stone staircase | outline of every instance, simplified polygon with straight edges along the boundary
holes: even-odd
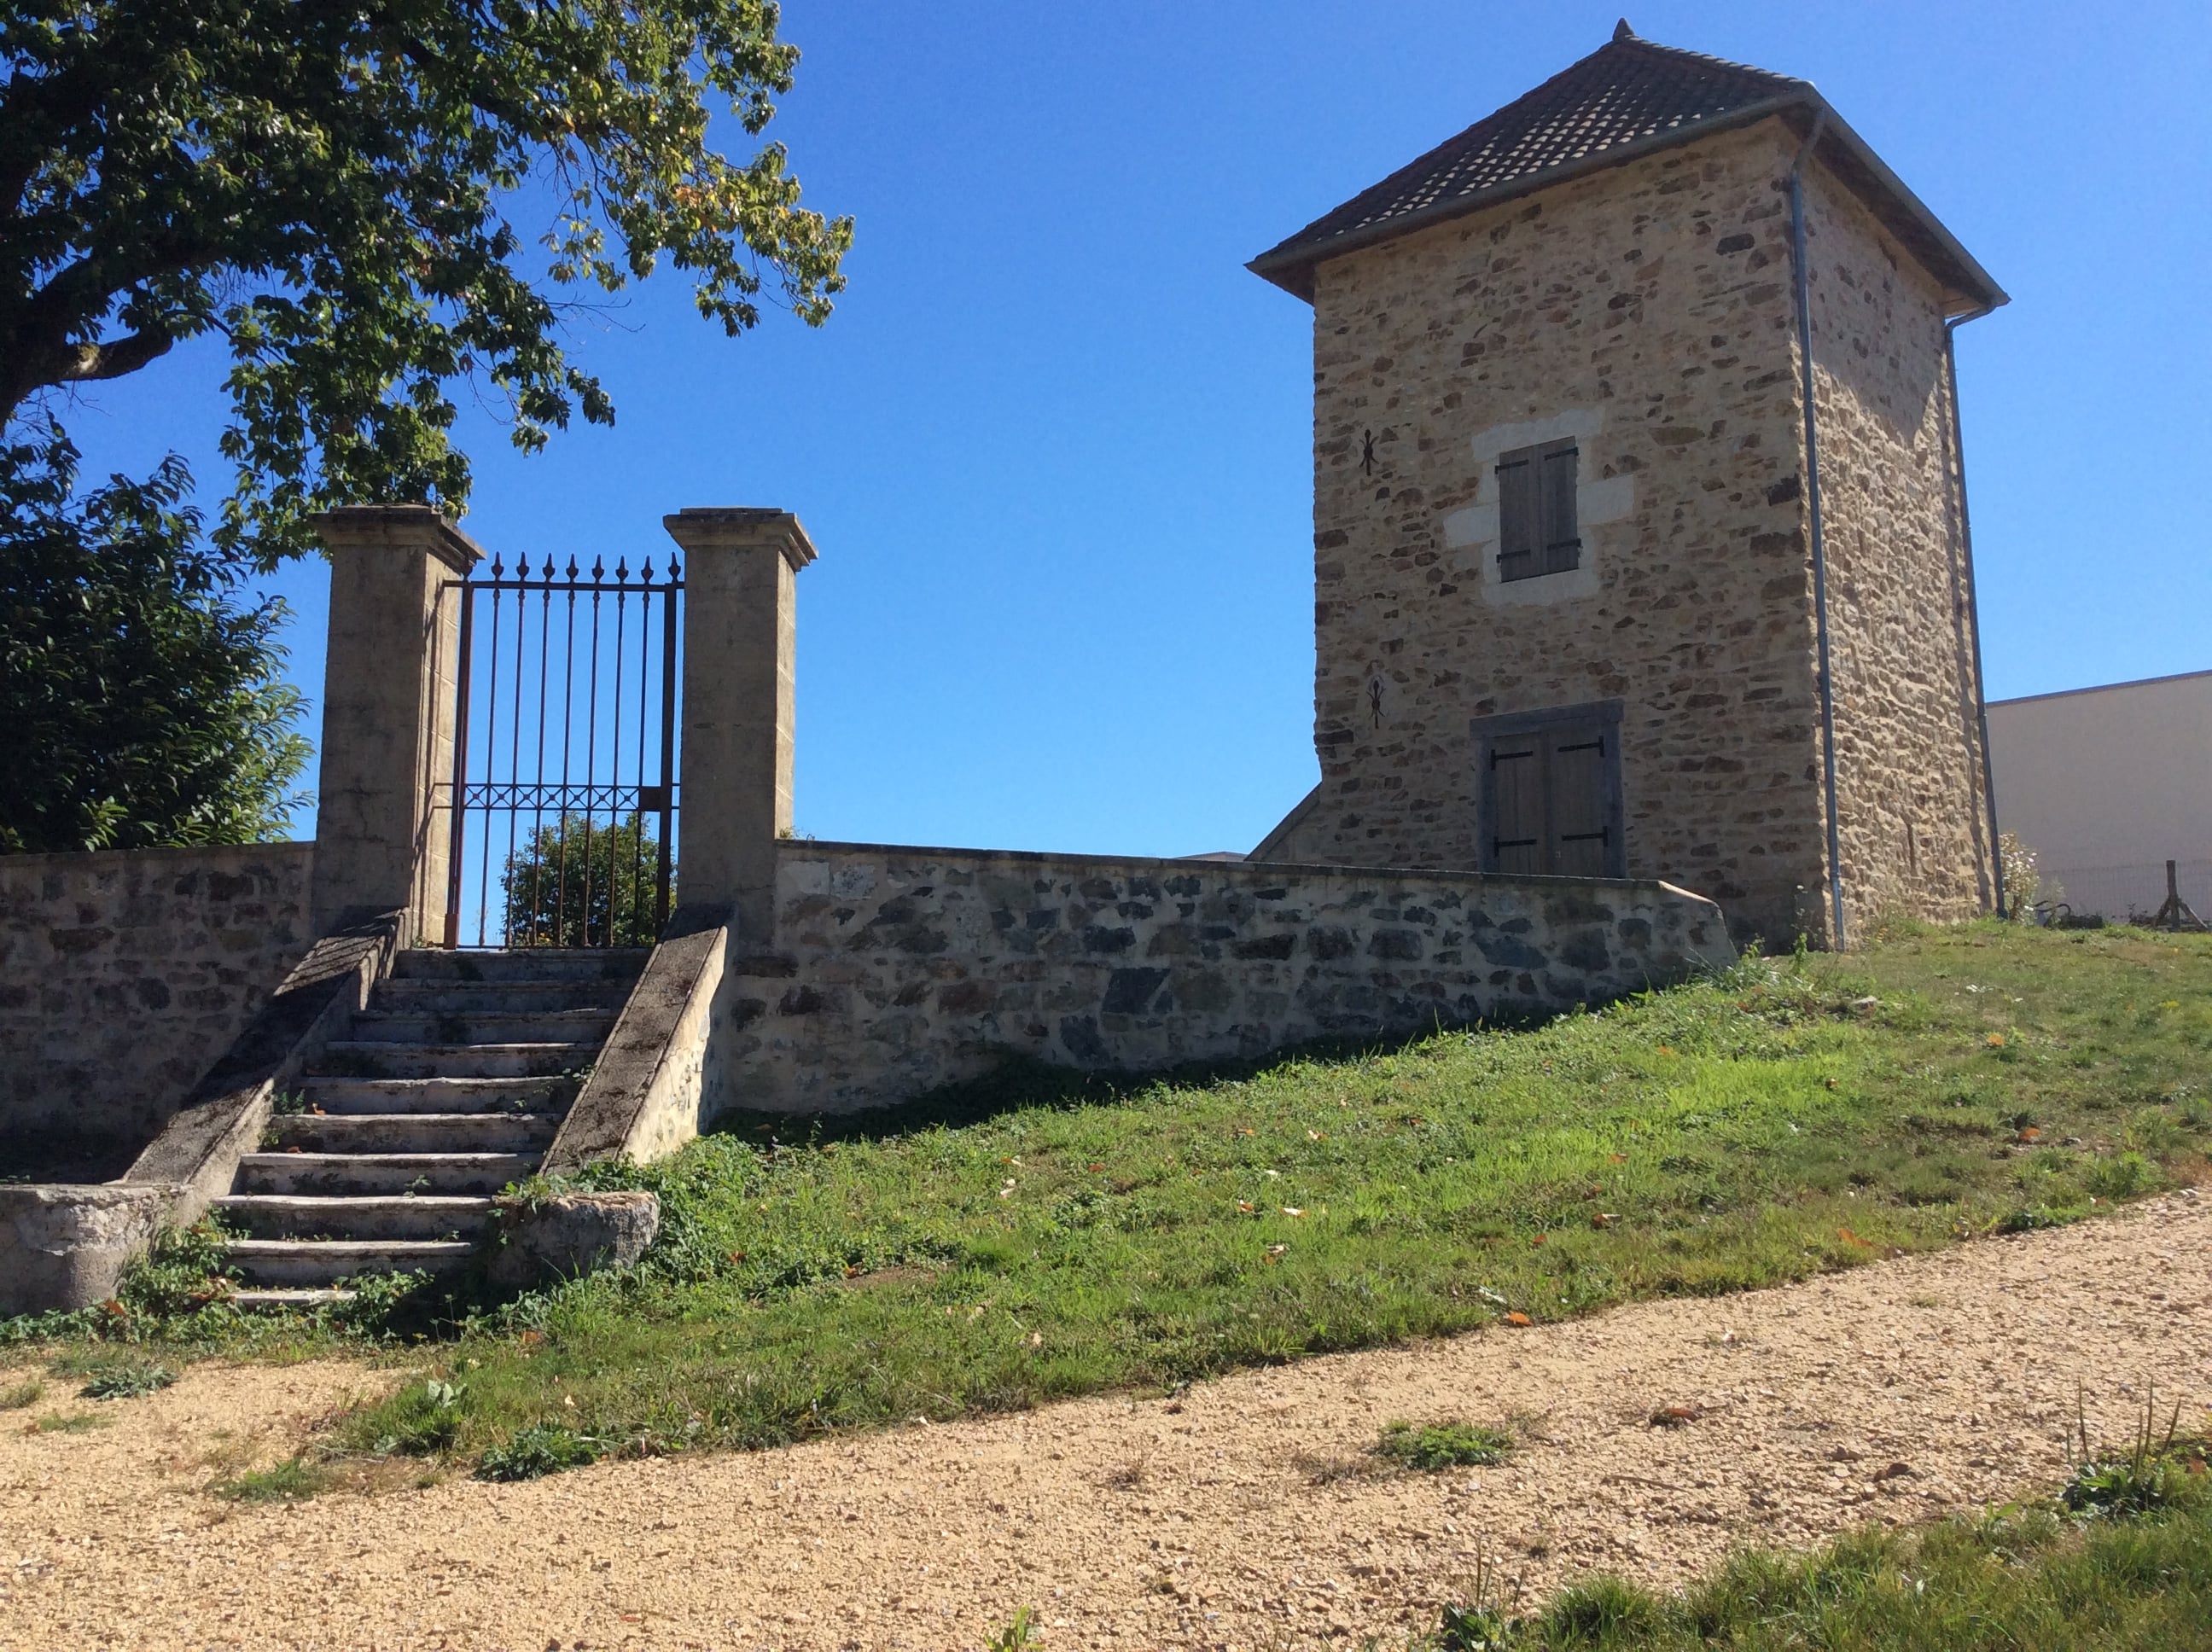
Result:
[[[279,1111],[259,1150],[242,1157],[230,1193],[210,1207],[236,1233],[229,1254],[244,1283],[234,1299],[240,1306],[307,1306],[345,1297],[344,1281],[368,1274],[453,1269],[469,1259],[491,1214],[491,1195],[537,1170],[587,1069],[596,1060],[649,955],[644,951],[532,949],[503,952],[403,951],[343,1042],[331,1042],[298,1089],[304,1111]]]

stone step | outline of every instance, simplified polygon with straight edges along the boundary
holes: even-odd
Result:
[[[320,1196],[358,1196],[413,1192],[422,1194],[491,1194],[533,1174],[543,1153],[459,1152],[403,1154],[278,1152],[252,1153],[243,1157],[234,1185],[240,1194],[312,1194]]]
[[[468,1019],[492,1014],[521,1013],[531,1014],[576,1010],[597,1010],[609,1013],[618,1012],[634,984],[631,980],[533,980],[472,981],[434,978],[387,978],[375,987],[371,1008],[380,1013],[435,1015],[447,1012]]]
[[[478,1248],[472,1242],[406,1240],[332,1241],[283,1239],[232,1241],[227,1250],[228,1260],[249,1285],[288,1287],[324,1286],[365,1274],[448,1271],[465,1264]]]
[[[210,1207],[230,1229],[256,1239],[432,1240],[472,1237],[484,1226],[491,1208],[490,1198],[479,1195],[409,1195],[328,1196],[288,1194],[234,1194],[211,1201]]]
[[[350,1290],[325,1287],[284,1289],[242,1289],[234,1291],[227,1300],[231,1306],[240,1312],[265,1311],[301,1311],[350,1302],[356,1294]]]
[[[587,981],[632,984],[643,969],[651,949],[579,949],[531,948],[505,951],[467,951],[410,948],[396,955],[393,975],[396,979],[476,981]]]
[[[271,1118],[263,1147],[280,1151],[295,1147],[305,1152],[348,1154],[528,1153],[542,1156],[556,1133],[561,1115],[547,1113],[433,1113],[289,1114]]]
[[[353,1016],[349,1042],[355,1043],[387,1043],[471,1047],[539,1044],[602,1045],[616,1023],[618,1010],[594,1008],[532,1012],[501,1011],[469,1016],[450,1008],[431,1012],[386,1013],[379,1008]]]
[[[325,1114],[473,1113],[562,1112],[574,1098],[574,1081],[562,1078],[449,1078],[373,1079],[322,1078],[302,1080],[299,1091],[311,1112],[319,1108]]]
[[[583,1068],[594,1061],[604,1038],[580,1043],[401,1044],[348,1041],[328,1043],[313,1066],[310,1077],[405,1078],[501,1078],[551,1076]]]

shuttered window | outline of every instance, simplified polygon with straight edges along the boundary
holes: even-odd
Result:
[[[1483,764],[1481,849],[1482,870],[1497,873],[1553,876],[1619,877],[1626,875],[1617,720],[1605,707],[1567,708],[1557,714],[1534,714],[1492,720],[1489,731],[1477,725]]]
[[[1572,570],[1579,562],[1580,543],[1576,513],[1577,447],[1572,438],[1507,452],[1498,462],[1501,534],[1498,557],[1499,578],[1508,581]]]

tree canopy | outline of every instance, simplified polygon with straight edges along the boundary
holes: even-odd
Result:
[[[340,502],[428,502],[458,513],[470,489],[469,462],[453,440],[455,386],[466,383],[507,414],[516,445],[533,451],[572,418],[611,422],[608,396],[562,347],[562,305],[619,291],[665,258],[690,277],[699,312],[733,337],[758,322],[763,301],[782,301],[811,325],[827,317],[851,225],[805,209],[779,144],[733,161],[710,145],[709,117],[725,109],[757,137],[791,85],[796,51],[777,39],[778,8],[766,0],[14,0],[0,27],[0,412],[11,421],[50,392],[133,373],[185,340],[214,331],[228,340],[233,416],[221,443],[238,477],[213,532],[217,547],[270,564],[309,546],[308,516]]]
[[[118,478],[76,498],[77,454],[52,429],[0,447],[0,492],[13,506],[0,519],[0,724],[10,762],[0,794],[0,853],[56,852],[256,841],[277,835],[302,799],[290,790],[309,758],[308,743],[292,728],[301,699],[280,677],[283,652],[273,638],[286,613],[279,600],[237,601],[238,569],[204,546],[195,513],[183,504],[191,480],[174,457],[143,484]]]

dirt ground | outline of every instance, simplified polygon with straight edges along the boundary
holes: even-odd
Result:
[[[1022,1604],[1038,1606],[1045,1649],[1281,1649],[1403,1641],[1487,1558],[1531,1601],[1573,1573],[1600,1568],[1674,1585],[1742,1542],[1805,1543],[1866,1521],[1911,1521],[2049,1484],[2064,1471],[2061,1435],[2084,1390],[2093,1431],[2124,1435],[2152,1384],[2198,1426],[2212,1398],[2212,1200],[2189,1192],[2106,1219],[1729,1298],[1639,1305],[1583,1321],[1235,1375],[1173,1400],[1107,1397],[961,1425],[921,1425],[764,1454],[607,1464],[526,1485],[442,1484],[276,1506],[225,1504],[204,1489],[226,1462],[286,1453],[348,1398],[393,1379],[364,1366],[197,1368],[154,1397],[95,1406],[54,1378],[39,1405],[0,1414],[0,1648],[454,1648],[975,1649]],[[1524,1442],[1503,1467],[1433,1475],[1378,1470],[1369,1449],[1388,1420],[1514,1419]],[[36,1417],[98,1411],[112,1425],[87,1432],[36,1431]],[[1668,1406],[1696,1413],[1672,1427],[1650,1420]]]

